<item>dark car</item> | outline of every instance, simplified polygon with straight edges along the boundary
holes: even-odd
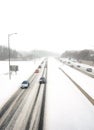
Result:
[[[77,65],[78,68],[80,68],[80,65]]]
[[[23,81],[21,85],[21,88],[28,88],[30,84],[27,80],[25,81]]]
[[[41,77],[39,81],[40,84],[46,84],[46,78],[45,77]]]
[[[87,68],[86,71],[91,72],[92,72],[92,68]]]
[[[38,68],[41,68],[41,66],[40,64]]]
[[[70,62],[67,63],[70,64]]]

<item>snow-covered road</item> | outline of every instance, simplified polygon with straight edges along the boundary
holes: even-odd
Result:
[[[48,61],[48,71],[46,93],[45,109],[44,118],[44,128],[43,130],[88,130],[94,130],[94,107],[84,95],[79,90],[63,72],[59,69],[60,67],[69,75],[88,93],[93,97],[94,93],[94,91],[93,93],[94,88],[93,86],[94,82],[93,78],[90,77],[85,75],[78,71],[60,63],[60,62],[53,58],[49,58]],[[42,59],[36,62],[36,64],[33,63],[35,62],[20,62],[19,65],[20,69],[16,76],[14,72],[11,80],[7,79],[9,78],[6,72],[7,72],[8,69],[4,71],[1,70],[0,81],[1,82],[0,89],[0,107],[8,100],[20,86],[20,84],[24,79],[28,79],[32,74],[38,66],[41,63]]]
[[[0,61],[0,108],[4,105],[7,100],[11,97],[20,86],[22,81],[28,79],[33,73],[38,66],[42,61],[43,60],[42,58],[37,60],[35,61],[37,62],[31,61],[13,61],[15,62],[11,61],[12,66],[13,65],[17,65],[19,66],[19,70],[16,75],[14,71],[12,75],[11,77],[11,80],[9,80],[8,69],[8,61]]]
[[[48,66],[48,75],[46,99],[45,114],[44,126],[44,130],[94,130],[94,107],[87,99],[79,90],[65,75],[62,71],[59,70],[60,64],[59,62],[53,59],[49,59]],[[67,69],[66,69],[67,71],[69,70]],[[86,83],[88,82],[87,80]]]
[[[94,100],[94,78],[91,77],[87,75],[82,73],[82,72],[75,70],[75,69],[63,64],[60,65],[60,66],[64,71],[65,72],[75,81],[76,81],[76,83],[82,87]]]

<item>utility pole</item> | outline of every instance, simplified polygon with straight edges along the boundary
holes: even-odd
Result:
[[[15,35],[13,34],[18,34],[16,33],[10,33],[12,34],[8,34],[8,44],[9,56],[9,79],[11,79],[11,75],[10,66],[10,36]]]

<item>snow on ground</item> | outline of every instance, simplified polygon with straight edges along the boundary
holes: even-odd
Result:
[[[8,73],[9,75],[8,70],[9,72],[8,67],[9,69],[8,63],[9,65],[8,61],[0,61],[0,108],[4,105],[7,100],[11,97],[20,86],[22,81],[25,80],[26,80],[30,77],[41,62],[44,59],[38,59],[35,61],[11,61],[11,65],[18,65],[19,67],[19,72],[18,70],[17,75],[14,71],[11,76],[11,80],[9,80],[9,76]]]
[[[60,63],[60,66],[72,79],[86,91],[94,100],[94,78],[89,77],[89,76],[78,71],[73,68],[70,67],[66,65]]]
[[[94,107],[87,99],[69,79],[65,75],[62,71],[59,70],[59,62],[53,59],[49,59],[48,66],[48,77],[47,82],[46,97],[45,112],[44,129],[45,130],[94,130]]]

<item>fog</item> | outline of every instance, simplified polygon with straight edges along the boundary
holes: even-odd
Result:
[[[86,49],[86,48],[90,49],[94,48],[93,43],[94,45],[94,1],[92,0],[81,0],[77,1],[73,0],[49,0],[45,1],[41,0],[40,1],[36,0],[37,1],[25,0],[2,0],[4,1],[0,1],[0,45],[4,45],[7,46],[8,40],[8,34],[15,33],[19,33],[16,35],[12,35],[10,38],[10,44],[11,48],[18,50],[28,51],[32,50],[37,49],[47,50],[61,53],[66,50]]]

